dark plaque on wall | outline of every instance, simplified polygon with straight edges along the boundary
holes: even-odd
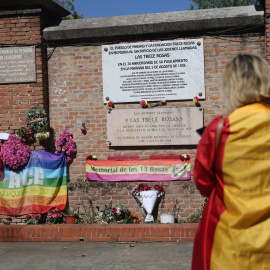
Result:
[[[25,47],[8,47],[0,48],[0,84],[18,83],[31,82],[36,82],[36,76],[35,53],[35,47],[33,46],[28,47],[24,46]]]

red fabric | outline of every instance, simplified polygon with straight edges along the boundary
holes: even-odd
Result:
[[[198,146],[194,167],[194,180],[195,184],[203,196],[209,197],[204,210],[203,215],[197,230],[194,245],[192,263],[192,270],[210,270],[210,261],[213,244],[213,241],[216,227],[219,221],[219,217],[225,209],[223,202],[223,188],[224,188],[222,172],[222,163],[225,143],[229,133],[229,124],[228,119],[225,120],[220,139],[217,157],[216,158],[216,172],[214,167],[215,155],[215,138],[217,126],[221,117],[215,119],[208,125],[203,134],[200,142]]]

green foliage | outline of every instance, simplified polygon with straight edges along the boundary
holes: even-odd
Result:
[[[65,17],[62,19],[67,20],[77,19],[81,19],[83,18],[83,14],[81,13],[79,14],[75,9],[75,7],[74,0],[67,0],[63,1],[60,2],[64,3],[67,7],[68,5],[68,7],[72,13],[72,14]]]
[[[254,5],[263,4],[264,1],[256,0],[213,0],[191,0],[194,4],[195,5],[191,4],[189,9],[191,10],[198,9],[218,8],[228,7],[239,6],[243,6]]]
[[[79,206],[78,208],[72,209],[65,209],[65,211],[63,212],[60,213],[63,214],[65,216],[74,216],[72,215],[78,216],[79,214]]]
[[[191,215],[185,219],[182,219],[181,218],[180,223],[199,223],[201,219],[203,211],[207,201],[207,197],[202,203],[200,208],[199,211],[191,213]]]
[[[48,125],[47,118],[47,116],[44,110],[39,108],[32,108],[30,109],[29,109],[26,115],[26,119],[27,127],[31,129],[34,133],[44,132]]]
[[[96,213],[95,213],[92,201],[89,198],[90,207],[87,207],[82,201],[82,206],[84,211],[85,212],[81,214],[79,221],[79,223],[91,223],[89,224],[95,223],[95,219]]]
[[[23,140],[26,141],[32,138],[33,140],[33,135],[34,131],[30,128],[22,127],[17,131],[17,135]]]

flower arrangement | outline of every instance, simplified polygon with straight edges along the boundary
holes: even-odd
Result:
[[[26,219],[25,221],[27,225],[32,225],[30,224],[34,225],[47,223],[46,222],[46,214],[34,214],[32,215],[26,215]]]
[[[111,99],[107,104],[108,109],[109,108],[113,108],[114,107],[114,103]]]
[[[196,104],[199,102],[199,97],[195,96],[193,99],[193,103]]]
[[[146,100],[142,100],[141,102],[140,100],[140,104],[143,108],[147,108],[148,106],[148,104]]]
[[[186,154],[182,155],[180,155],[180,160],[182,161],[186,161],[190,160],[190,156]]]
[[[49,138],[50,134],[50,132],[40,132],[36,134],[36,137],[40,140],[44,140]]]
[[[62,152],[63,151],[65,151],[67,158],[67,163],[71,162],[74,158],[76,153],[77,152],[75,143],[71,132],[64,130],[63,130],[60,135],[56,141],[56,152],[54,153],[58,154]]]
[[[33,108],[27,111],[26,118],[27,127],[32,129],[34,132],[35,133],[44,132],[48,125],[46,114],[44,110],[39,108]]]
[[[33,136],[34,132],[30,127],[26,128],[27,127],[22,127],[17,131],[17,135],[24,141],[31,140],[33,140]]]
[[[82,125],[81,130],[83,134],[86,134],[87,130],[86,125],[83,121]]]
[[[86,160],[97,160],[97,157],[94,155],[91,155],[87,156]]]
[[[12,218],[10,217],[8,217],[4,220],[3,218],[2,223],[5,225],[10,225],[11,221],[12,223]]]
[[[28,161],[30,154],[30,147],[23,142],[22,141],[22,140],[15,135],[11,134],[8,139],[8,140],[4,142],[1,148],[0,156],[3,162],[8,166],[15,170],[21,166],[25,165]]]
[[[133,189],[132,194],[135,199],[141,203],[141,199],[142,195],[141,193],[142,191],[146,191],[151,190],[151,187],[149,185],[145,185],[141,183],[141,184],[138,185]],[[161,197],[164,196],[165,192],[164,188],[163,187],[159,185],[155,185],[153,189],[157,191],[157,197]]]
[[[105,206],[105,209],[96,213],[95,222],[100,224],[117,223],[139,223],[141,219],[140,218],[136,213],[130,211],[126,208],[123,206],[118,204],[115,206],[112,205],[112,201],[108,206]]]
[[[56,207],[52,208],[48,213],[47,211],[46,222],[46,223],[51,224],[60,224],[64,222],[64,217],[62,213],[59,212],[61,211],[57,208]]]

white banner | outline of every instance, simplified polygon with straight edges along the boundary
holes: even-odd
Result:
[[[203,39],[194,39],[192,40],[182,40],[142,43],[132,43],[102,46],[103,82],[103,93],[104,103],[106,103],[108,98],[114,102],[134,102],[144,100],[150,101],[169,100],[179,100],[192,99],[201,93],[200,98],[205,99],[204,72],[204,60]]]

